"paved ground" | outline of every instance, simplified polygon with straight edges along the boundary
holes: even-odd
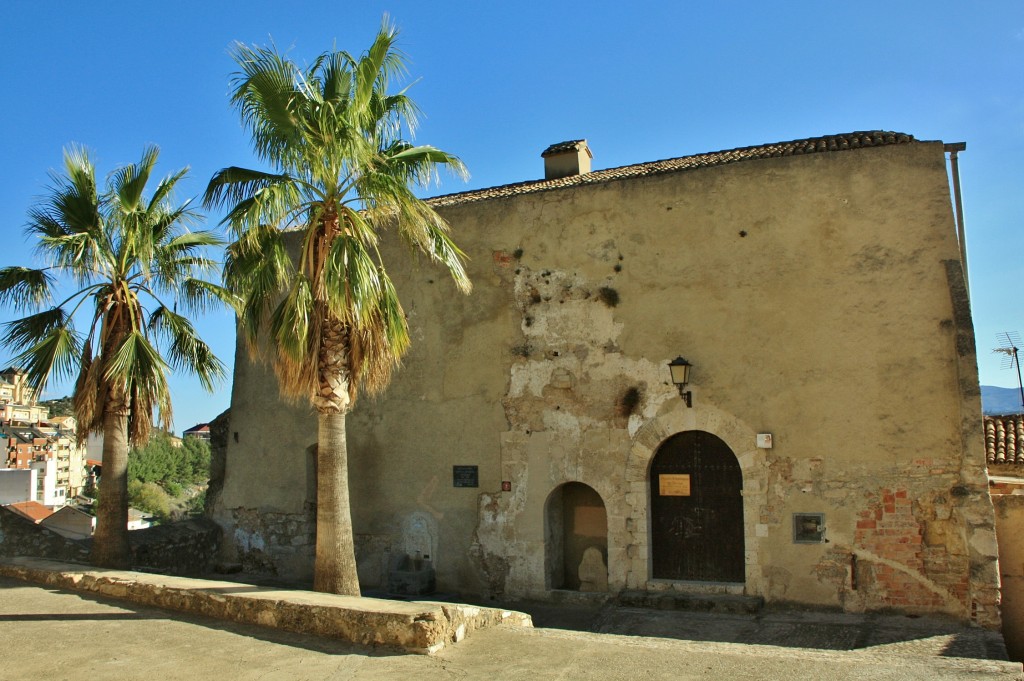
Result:
[[[601,608],[570,608],[543,603],[520,603],[507,606],[531,613],[535,626],[589,632],[713,642],[843,651],[897,652],[914,655],[1006,660],[1007,654],[1002,638],[998,633],[964,625],[952,620],[891,615],[769,609],[757,614],[719,614],[668,612],[609,606]]]
[[[521,629],[499,628],[482,631],[432,657],[370,651],[326,640],[179,614],[0,578],[0,679],[174,680],[247,679],[505,679],[785,679],[1022,679],[1019,664],[953,655],[983,653],[989,645],[981,631],[928,620],[868,617],[846,623],[841,616],[804,613],[770,613],[758,616],[708,615],[626,609],[578,610],[533,606],[538,623],[621,632],[605,634],[554,628]],[[866,646],[852,652],[794,647],[810,640],[834,642],[835,647]],[[638,632],[660,637],[637,637]]]

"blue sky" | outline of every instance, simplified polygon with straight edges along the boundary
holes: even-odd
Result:
[[[1016,0],[970,3],[942,1],[918,2],[603,2],[495,3],[471,2],[192,2],[35,2],[8,0],[0,5],[0,44],[4,45],[0,164],[0,265],[37,263],[23,235],[26,210],[45,190],[48,170],[59,167],[63,147],[72,141],[90,147],[102,173],[138,159],[145,143],[161,146],[160,174],[190,165],[179,199],[200,195],[212,173],[226,165],[255,165],[244,131],[227,101],[228,79],[235,66],[226,52],[231,42],[274,44],[302,63],[333,47],[359,53],[368,45],[387,11],[402,30],[401,46],[409,57],[414,97],[426,113],[416,139],[462,156],[473,175],[467,184],[451,178],[425,196],[538,178],[543,168],[538,154],[550,143],[585,136],[594,152],[595,169],[736,147],[858,130],[884,129],[969,145],[960,158],[973,304],[982,384],[1014,386],[1016,378],[991,351],[1001,330],[1024,331],[1024,258],[1024,4]],[[210,419],[229,405],[230,382],[209,396],[188,376],[173,379],[176,430]],[[200,320],[200,329],[229,366],[233,358],[233,318],[225,311]],[[53,385],[51,397],[69,393],[68,386]],[[11,318],[9,310],[0,310],[0,323]]]

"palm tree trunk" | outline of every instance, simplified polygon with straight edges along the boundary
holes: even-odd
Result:
[[[99,488],[99,500],[97,510],[97,525],[94,537],[91,558],[94,565],[121,569],[129,567],[127,478],[128,444],[128,409],[109,404],[103,418],[103,433],[102,472]]]
[[[316,553],[314,573],[314,590],[356,596],[360,594],[354,550],[354,542],[350,508],[345,421],[345,412],[333,411],[318,414],[317,488]]]

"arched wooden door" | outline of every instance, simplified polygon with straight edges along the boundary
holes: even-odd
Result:
[[[652,576],[657,579],[727,582],[745,582],[742,486],[742,475],[737,459],[726,443],[713,434],[701,431],[687,431],[667,438],[658,449],[651,464],[650,475]]]

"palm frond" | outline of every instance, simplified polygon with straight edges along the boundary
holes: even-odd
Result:
[[[269,331],[279,352],[296,362],[310,359],[308,343],[314,317],[313,313],[315,305],[311,281],[300,275],[292,280],[290,289],[271,314]]]
[[[216,384],[224,378],[226,373],[223,363],[215,357],[208,345],[200,339],[193,325],[185,318],[164,306],[156,308],[150,317],[149,327],[165,340],[167,349],[166,353],[170,365],[175,369],[196,375],[206,390],[212,391]]]
[[[95,169],[85,148],[73,146],[64,151],[65,176],[50,172],[51,184],[47,195],[42,202],[29,210],[26,231],[29,237],[38,240],[36,248],[38,254],[59,268],[68,270],[79,282],[86,281],[102,268],[104,250],[107,245],[102,212],[102,200],[96,186]]]
[[[343,322],[355,326],[366,323],[382,293],[383,288],[378,267],[371,255],[357,238],[339,236],[332,244],[323,268],[322,281],[326,303],[331,314]]]
[[[34,269],[18,266],[0,268],[0,304],[8,305],[20,310],[30,309],[43,305],[52,299],[51,291],[56,281],[47,269]]]
[[[93,360],[91,340],[86,340],[83,350],[78,376],[76,380],[72,403],[77,421],[77,437],[80,442],[84,442],[90,433],[102,430],[108,389],[102,378],[102,369],[100,364]]]
[[[4,336],[0,343],[4,347],[19,350],[34,346],[43,341],[55,329],[69,327],[72,321],[69,314],[62,307],[54,307],[4,324]]]
[[[63,323],[50,325],[35,343],[13,358],[13,364],[21,367],[26,371],[28,384],[40,395],[49,380],[52,376],[63,377],[73,375],[81,356],[80,339],[65,319]],[[32,331],[23,329],[24,335],[30,335]]]
[[[285,173],[270,173],[233,166],[218,170],[210,181],[204,194],[203,203],[207,208],[214,208],[241,201],[269,187],[293,182],[293,178]]]
[[[258,352],[256,340],[264,319],[264,315],[281,296],[294,269],[280,232],[269,225],[263,225],[243,233],[240,239],[228,247],[224,267],[224,287],[241,300],[240,329],[249,343],[249,349],[255,356]]]
[[[110,191],[115,198],[120,210],[127,212],[142,210],[143,192],[158,158],[159,150],[155,145],[147,145],[144,149],[141,160],[137,163],[125,165],[117,169],[112,173],[110,181]]]
[[[158,209],[170,202],[174,190],[178,181],[188,175],[189,168],[185,167],[167,176],[160,181],[149,201],[145,211],[150,212]]]
[[[241,299],[227,288],[202,279],[189,277],[181,280],[177,299],[182,305],[184,310],[191,313],[204,313],[222,305],[226,306],[237,313],[241,307]]]
[[[159,353],[142,331],[134,330],[126,334],[122,342],[114,348],[111,356],[106,358],[103,378],[109,383],[123,387],[128,393],[136,389],[156,395],[161,395],[167,392],[166,374],[168,366]]]
[[[290,155],[289,146],[294,144],[299,134],[298,120],[294,113],[295,103],[303,97],[297,84],[301,72],[294,65],[271,49],[236,43],[231,50],[231,55],[241,70],[232,76],[232,104],[240,111],[243,121],[251,130],[256,151],[260,157],[275,163],[286,159]]]
[[[204,247],[219,247],[225,245],[224,239],[214,232],[207,230],[182,233],[160,244],[160,255],[174,257],[184,254],[191,254]]]

